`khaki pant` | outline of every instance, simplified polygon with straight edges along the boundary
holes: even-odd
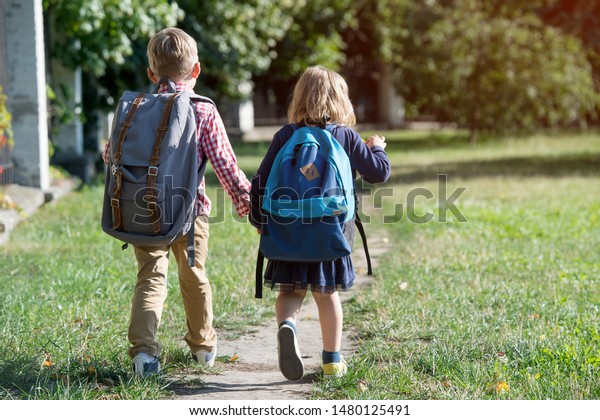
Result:
[[[209,231],[207,217],[196,217],[195,230],[195,267],[189,267],[187,263],[187,236],[182,237],[167,247],[134,247],[138,266],[137,282],[134,291],[128,337],[130,343],[129,354],[132,358],[138,353],[143,352],[156,356],[160,355],[162,347],[155,339],[160,322],[164,303],[167,296],[167,275],[170,251],[174,255],[177,264],[180,288],[187,320],[188,331],[185,336],[185,340],[193,352],[203,349],[210,351],[216,345],[217,335],[212,326],[213,320],[212,297],[211,287],[205,273],[205,264],[207,256]]]

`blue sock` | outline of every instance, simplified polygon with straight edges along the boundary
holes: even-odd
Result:
[[[279,328],[283,325],[287,325],[291,327],[296,335],[297,333],[297,332],[295,324],[293,322],[289,321],[285,320],[287,321],[284,321],[279,324]]]
[[[334,363],[339,363],[340,361],[340,352],[330,352],[323,350],[322,353],[323,364]]]

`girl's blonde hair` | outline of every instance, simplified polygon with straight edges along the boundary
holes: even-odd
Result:
[[[169,77],[177,81],[182,79],[192,71],[194,64],[199,62],[197,44],[193,38],[182,30],[177,28],[166,28],[154,35],[150,40],[147,47],[147,55],[150,68],[157,78],[165,77]]]
[[[348,86],[344,79],[336,72],[321,66],[313,66],[306,69],[297,82],[295,86],[291,103],[288,109],[288,122],[293,123],[300,123],[304,121],[309,124],[318,124],[328,115],[331,123],[350,126],[356,124],[356,117],[348,93]]]

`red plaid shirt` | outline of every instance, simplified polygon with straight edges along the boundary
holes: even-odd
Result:
[[[208,158],[213,167],[219,181],[234,203],[238,215],[242,217],[248,214],[249,193],[251,185],[244,173],[238,166],[236,157],[230,143],[220,115],[216,107],[209,103],[203,102],[194,102],[197,126],[197,142],[198,162],[201,163],[203,158]],[[211,210],[211,200],[204,194],[205,186],[205,180],[203,176],[198,191],[197,211],[199,215],[209,215]],[[175,83],[177,91],[191,91],[192,89],[184,83]],[[108,163],[109,143],[107,143],[103,154],[104,161]],[[168,93],[168,85],[162,84],[159,88],[159,93]]]

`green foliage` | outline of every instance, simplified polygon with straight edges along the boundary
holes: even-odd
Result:
[[[11,115],[8,111],[6,106],[6,102],[7,96],[3,92],[3,88],[4,87],[0,86],[0,149],[6,146],[12,147],[13,143],[13,135],[11,121]]]
[[[133,41],[142,38],[146,39],[164,26],[174,26],[182,17],[182,12],[176,3],[164,0],[44,0],[44,8],[54,29],[51,45],[51,53],[53,57],[58,58],[66,65],[72,67],[81,66],[84,71],[100,76],[104,74],[109,63],[123,65],[133,52]]]
[[[596,86],[600,89],[600,2],[585,0],[555,0],[548,3],[538,11],[544,21],[556,26],[565,32],[571,34],[581,40],[586,49],[588,58],[593,68]]]
[[[269,79],[273,78],[287,80],[294,78],[309,66],[319,64],[337,70],[344,60],[343,49],[345,45],[342,38],[342,32],[356,24],[354,16],[356,2],[349,0],[305,0],[297,3],[291,14],[293,21],[282,40],[275,47],[276,56],[270,69]]]
[[[553,126],[583,122],[599,102],[599,95],[595,92],[591,74],[591,68],[581,44],[578,40],[544,24],[530,9],[544,3],[538,2],[527,7],[517,0],[514,7],[498,2],[485,2],[478,0],[441,2],[389,0],[380,8],[384,24],[382,52],[395,71],[395,84],[399,92],[404,95],[409,105],[409,113],[432,113],[443,119],[454,121],[469,128],[474,141],[480,131],[493,133],[535,129],[540,126]]]
[[[185,12],[185,18],[179,26],[196,39],[199,45],[199,54],[204,72],[198,82],[204,86],[204,91],[209,87],[213,95],[223,94],[232,98],[248,97],[252,90],[251,79],[253,74],[259,74],[268,68],[274,56],[273,49],[277,43],[285,34],[292,22],[290,12],[301,6],[301,2],[289,0],[276,2],[269,0],[238,1],[234,0],[212,0],[199,3],[194,0],[179,0],[178,3]]]

